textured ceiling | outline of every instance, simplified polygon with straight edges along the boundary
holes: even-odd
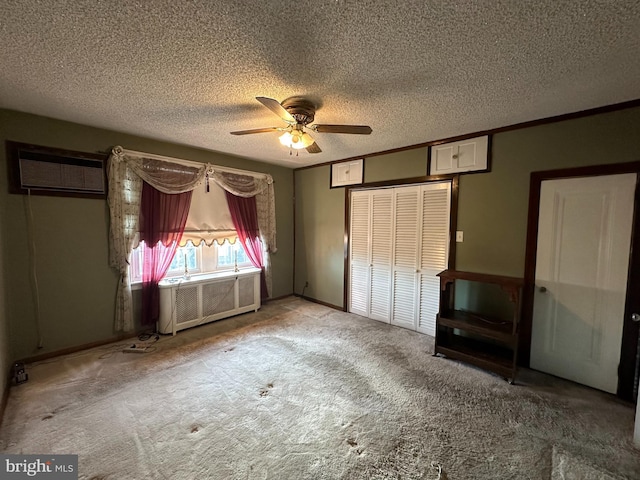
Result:
[[[264,0],[208,1],[144,0],[140,1],[52,0],[1,0],[0,9],[0,107],[23,111],[293,167],[322,163],[640,98],[640,3],[636,0],[572,0],[312,1]],[[316,123],[371,125],[371,136],[311,133],[324,152],[314,155],[302,150],[297,158],[279,144],[277,132],[234,137],[229,131],[285,125],[254,98],[262,95],[280,100],[299,94],[317,102]]]

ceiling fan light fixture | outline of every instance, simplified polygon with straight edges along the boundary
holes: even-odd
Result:
[[[302,132],[301,136],[300,137],[300,143],[302,144],[301,148],[306,148],[314,143],[314,139],[308,134],[306,132]]]
[[[287,131],[285,131],[279,138],[280,143],[284,146],[291,148],[292,146],[292,136],[291,132]]]
[[[279,138],[281,144],[289,148],[298,149],[302,149],[307,147],[313,144],[314,142],[313,138],[305,132],[295,129],[297,130],[288,131],[284,132]]]
[[[291,97],[282,102],[266,97],[255,97],[258,101],[278,116],[288,125],[283,128],[274,127],[266,128],[261,128],[230,132],[234,135],[243,135],[277,131],[284,132],[279,138],[280,143],[289,149],[291,154],[294,149],[298,151],[305,148],[309,153],[316,154],[323,152],[315,141],[305,130],[321,133],[356,134],[367,135],[372,133],[371,127],[364,125],[313,124],[317,107],[314,102],[302,97]]]

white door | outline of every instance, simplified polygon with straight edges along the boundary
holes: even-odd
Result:
[[[390,316],[390,293],[392,232],[393,193],[391,189],[379,189],[381,190],[351,192],[350,267],[349,312],[357,314],[388,323]]]
[[[421,228],[419,232],[420,255],[418,265],[418,292],[416,309],[418,313],[417,331],[435,336],[436,330],[436,316],[439,310],[440,286],[440,279],[436,275],[448,268],[449,248],[450,216],[451,182],[424,184],[421,189]]]
[[[351,192],[350,227],[350,253],[348,297],[348,310],[353,313],[431,335],[435,335],[435,317],[438,310],[439,294],[439,279],[436,275],[447,268],[449,239],[451,182],[441,182],[419,185],[357,191]]]
[[[616,175],[544,181],[541,186],[534,305],[530,364],[532,368],[612,393],[616,393],[618,381],[617,369],[619,364],[626,293],[636,174]]]
[[[369,316],[370,280],[370,199],[368,192],[351,192],[350,219],[350,264],[349,311],[364,316]]]
[[[370,291],[370,308],[369,317],[386,323],[390,322],[390,291],[392,236],[393,193],[390,189],[371,191],[371,254]]]
[[[415,304],[417,289],[416,281],[417,277],[418,242],[419,230],[419,204],[420,186],[396,188],[395,194],[394,249],[393,253],[392,306],[391,324],[415,330],[417,326]]]

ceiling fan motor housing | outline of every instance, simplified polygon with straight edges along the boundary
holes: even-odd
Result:
[[[310,123],[313,122],[316,109],[316,107],[313,103],[306,99],[298,97],[292,97],[292,98],[284,100],[281,104],[284,109],[295,118],[297,123],[305,126]]]

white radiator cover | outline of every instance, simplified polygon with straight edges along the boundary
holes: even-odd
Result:
[[[190,279],[164,280],[159,284],[160,290],[160,314],[158,324],[158,333],[175,335],[177,331],[247,312],[256,311],[261,307],[260,294],[260,269],[244,269],[238,272],[225,272],[192,276]]]

